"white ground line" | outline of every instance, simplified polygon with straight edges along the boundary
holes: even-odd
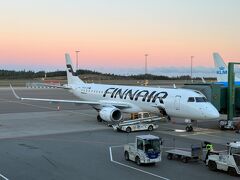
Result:
[[[4,179],[5,180],[10,180],[8,178],[1,174],[0,173],[0,177]]]
[[[210,132],[203,133],[205,132],[201,133],[195,134],[188,134],[190,135],[184,134],[186,135],[179,135],[183,137],[187,136],[191,136],[204,135],[213,137],[223,139],[223,137],[219,135],[214,135],[213,133],[216,133],[214,132],[212,133]],[[232,141],[236,141],[236,138],[231,137],[227,137],[227,138],[224,139],[226,140],[230,140],[231,138]]]
[[[121,163],[114,160],[113,161],[112,153],[112,147],[120,147],[122,146],[114,146],[110,147],[109,146],[110,158],[111,162],[115,163],[128,168],[133,169],[137,171],[140,171],[141,172],[155,177],[166,180],[170,180],[171,179],[165,178],[165,177],[154,174],[140,169],[134,167]]]
[[[5,99],[1,99],[1,100],[5,100],[5,102],[7,102],[19,104],[25,105],[29,106],[36,107],[44,109],[48,109],[57,111],[57,109],[55,108],[48,107],[36,105],[27,103],[24,103],[20,101],[14,101]]]
[[[219,135],[215,135],[213,134],[218,132],[199,132],[196,134],[197,133],[193,134],[174,134],[166,133],[163,131],[154,131],[156,132],[165,134],[170,135],[183,137],[187,137],[187,136],[191,137],[199,135],[204,135],[218,138],[222,139],[223,137]],[[227,137],[229,138],[225,138],[225,140],[229,139],[227,140],[231,139],[232,141],[236,141],[236,139],[232,137]]]
[[[57,108],[48,107],[36,105],[28,103],[18,102],[20,101],[15,101],[4,99],[0,99],[1,100],[5,100],[5,102],[12,102],[13,103],[25,105],[39,108],[43,109],[47,109],[51,110],[58,111]],[[76,112],[72,110],[63,110],[65,111],[73,113],[80,114],[92,117],[94,117],[96,116],[84,113]],[[81,110],[80,108],[79,110]]]

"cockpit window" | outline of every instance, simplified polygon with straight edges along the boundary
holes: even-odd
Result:
[[[188,100],[188,102],[207,102],[207,99],[204,97],[189,97]]]
[[[207,99],[204,97],[196,97],[195,96],[196,102],[207,102]]]
[[[188,100],[188,102],[195,102],[195,101],[194,97],[189,97]]]

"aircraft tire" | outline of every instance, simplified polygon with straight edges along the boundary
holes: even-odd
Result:
[[[168,121],[171,121],[171,117],[169,116],[167,116]]]
[[[184,129],[186,129],[186,132],[192,132],[193,131],[193,127],[192,126],[188,126]]]

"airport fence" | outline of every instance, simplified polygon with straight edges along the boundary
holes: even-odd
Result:
[[[27,82],[26,85],[27,88],[57,88],[52,86],[48,86],[47,87],[48,83],[45,83],[33,82]],[[49,85],[55,85],[60,86],[60,83],[56,83],[52,84],[54,83],[49,83]]]

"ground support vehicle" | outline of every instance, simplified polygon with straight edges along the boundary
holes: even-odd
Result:
[[[181,148],[177,149],[172,149],[165,152],[168,153],[167,157],[169,160],[176,159],[181,159],[182,161],[182,162],[186,163],[190,160],[200,160],[202,156],[202,147],[198,145],[191,145],[191,149],[190,151],[179,149]]]
[[[112,125],[113,129],[115,130],[119,130],[124,131],[128,133],[132,132],[133,131],[141,131],[146,130],[151,131],[158,128],[159,127],[158,125],[153,123],[143,122],[130,123],[122,122],[124,123],[120,123],[116,125]]]
[[[149,113],[145,112],[136,113],[138,114],[134,116],[132,114],[132,118],[127,120],[125,120],[113,125],[112,126],[114,130],[119,130],[124,131],[129,133],[133,131],[136,131],[147,130],[151,131],[158,128],[158,125],[155,123],[159,121],[164,118],[163,117],[155,116],[151,116]]]
[[[136,136],[136,140],[135,143],[131,143],[124,145],[124,156],[126,160],[130,160],[136,162],[137,165],[145,164],[149,164],[150,163],[154,164],[161,161],[162,149],[162,141],[159,137],[151,135],[138,135],[140,136]]]
[[[219,128],[222,130],[236,130],[237,134],[238,133],[240,132],[240,118],[238,117],[234,117],[236,118],[232,118],[234,119],[230,121],[231,120],[225,120],[223,119],[219,120]]]
[[[240,141],[236,142],[232,142],[227,144],[228,149],[226,151],[218,153],[211,154],[209,155],[207,161],[206,159],[206,164],[209,168],[209,169],[214,171],[218,170],[222,170],[228,172],[231,176],[240,175]]]

